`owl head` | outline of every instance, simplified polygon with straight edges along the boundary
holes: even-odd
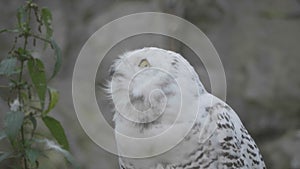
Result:
[[[184,107],[182,107],[182,97],[194,99],[201,93],[205,91],[194,69],[181,55],[171,51],[153,47],[148,47],[146,48],[140,49],[128,52],[120,56],[113,64],[110,69],[111,80],[110,80],[106,91],[112,100],[115,107],[115,116],[114,120],[117,122],[126,121],[135,125],[139,125],[143,127],[151,126],[151,124],[167,123],[171,123],[176,119],[177,115]]]

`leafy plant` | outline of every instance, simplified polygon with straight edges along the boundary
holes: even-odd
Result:
[[[60,49],[52,37],[53,33],[52,24],[52,15],[49,9],[45,8],[41,8],[30,0],[17,9],[17,24],[15,29],[1,29],[0,33],[11,33],[15,34],[13,45],[7,56],[0,62],[0,76],[8,79],[8,83],[0,86],[8,89],[10,94],[7,100],[10,110],[9,112],[6,112],[4,120],[4,129],[0,134],[0,140],[8,139],[11,146],[11,151],[7,152],[1,152],[0,157],[0,162],[10,158],[15,158],[18,162],[14,164],[13,168],[34,169],[39,168],[39,158],[46,156],[46,151],[53,150],[62,153],[65,157],[67,161],[77,167],[72,157],[69,152],[69,145],[63,128],[59,121],[49,115],[51,111],[55,106],[58,101],[59,94],[56,89],[49,87],[48,82],[56,76],[60,68],[62,57]],[[33,57],[33,52],[37,51],[43,43],[43,52],[49,45],[54,52],[55,65],[49,79],[46,74],[44,63],[40,58]],[[53,140],[49,140],[46,136],[36,131],[38,121],[43,122],[53,136]]]

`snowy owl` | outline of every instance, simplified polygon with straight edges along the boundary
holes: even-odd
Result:
[[[180,54],[170,51],[153,47],[148,47],[125,53],[114,62],[110,69],[111,79],[106,90],[110,98],[112,98],[115,108],[114,113],[115,133],[121,133],[131,138],[142,139],[152,138],[163,133],[172,127],[177,129],[162,140],[155,140],[151,142],[143,144],[138,144],[128,141],[123,140],[122,137],[116,135],[116,139],[119,155],[120,169],[203,169],[207,168],[212,169],[218,168],[225,169],[235,168],[252,169],[262,169],[266,168],[264,162],[257,146],[243,125],[236,113],[224,102],[206,91],[193,67]],[[152,152],[165,148],[160,146],[165,143],[170,145],[177,135],[183,138],[172,148],[154,156]],[[123,156],[124,152],[126,154],[144,154],[146,158],[135,158]],[[190,130],[184,135],[184,126],[188,126],[192,124]],[[192,116],[191,110],[196,107],[197,116]],[[182,115],[180,120],[177,119],[180,112]]]

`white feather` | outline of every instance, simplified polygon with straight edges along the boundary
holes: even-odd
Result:
[[[174,52],[152,47],[126,52],[112,66],[114,73],[111,81],[106,91],[115,104],[116,110],[114,119],[116,131],[128,136],[138,138],[145,138],[155,136],[161,133],[172,126],[176,129],[176,133],[169,133],[165,139],[138,145],[136,143],[126,141],[123,137],[116,135],[117,143],[120,155],[124,154],[138,154],[142,152],[150,155],[163,147],[157,145],[168,144],[172,144],[174,139],[181,137],[185,139],[172,149],[160,155],[148,158],[140,159],[120,157],[120,166],[127,169],[144,169],[155,168],[159,169],[184,168],[230,168],[230,165],[238,165],[234,168],[264,168],[264,163],[253,140],[244,127],[235,112],[225,103],[212,95],[207,93],[199,79],[197,74],[193,68],[181,55]],[[139,63],[146,59],[149,63],[151,67],[139,67]],[[196,122],[188,135],[185,135],[186,126]],[[184,116],[174,125],[179,109]],[[197,118],[191,119],[196,105],[198,115]]]

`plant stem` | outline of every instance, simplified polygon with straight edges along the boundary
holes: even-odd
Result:
[[[23,149],[23,155],[24,167],[25,169],[29,169],[28,167],[27,160],[25,152],[26,145],[25,144],[25,139],[24,126],[24,122],[21,127],[21,137]],[[26,28],[27,32],[24,32],[24,43],[23,48],[25,52],[27,46],[29,33],[30,29]],[[19,80],[18,78],[19,85],[22,81],[23,72],[24,66],[24,60],[21,60],[21,70],[19,76]],[[21,86],[18,86],[18,98],[21,105],[22,105],[21,91]],[[26,23],[28,24],[26,24],[29,28],[30,21],[30,17],[31,11],[29,6],[27,13],[28,11],[28,17]],[[22,111],[22,106],[20,106],[20,111]]]
[[[24,127],[24,122],[21,127],[21,137],[23,149],[23,157],[24,165],[25,169],[28,169],[27,158],[26,160],[25,151],[25,142]],[[18,96],[19,102],[21,105],[19,108],[20,111],[22,111],[22,101],[23,103],[21,96],[21,86],[18,86]],[[18,78],[19,85],[22,82],[22,78],[24,66],[24,61],[21,61],[21,70],[19,76],[19,80]],[[27,37],[25,37],[25,42],[27,41]],[[24,50],[26,49],[26,45],[24,45]]]
[[[25,169],[28,169],[27,158],[26,160],[25,149],[25,142],[24,127],[24,122],[21,127],[21,137],[23,149],[23,157],[24,165]],[[22,78],[24,66],[24,61],[21,61],[21,70],[19,76],[19,81],[18,79],[19,84],[22,82]],[[22,105],[22,101],[23,103],[21,96],[21,86],[18,86],[18,95],[19,103]],[[25,35],[25,40],[24,51],[26,48],[26,44],[27,38]],[[22,110],[22,106],[21,106],[19,108],[21,112]]]
[[[21,130],[22,143],[23,145],[24,151],[23,154],[24,152],[23,156],[24,164],[25,169],[28,169],[27,158],[26,160],[25,149],[25,142],[24,129],[24,125],[22,125]]]

